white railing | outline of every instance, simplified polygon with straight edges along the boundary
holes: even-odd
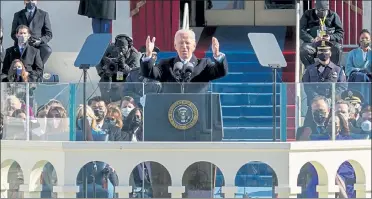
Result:
[[[119,184],[115,189],[120,198],[127,198],[131,192],[130,179],[131,171],[139,164],[146,161],[158,162],[166,168],[170,175],[171,181],[168,191],[173,198],[181,198],[185,188],[182,183],[183,174],[189,166],[196,162],[204,161],[214,164],[221,170],[225,182],[222,190],[226,198],[234,198],[237,188],[235,184],[235,177],[239,169],[248,162],[258,161],[268,164],[276,173],[278,185],[275,189],[279,198],[295,197],[302,190],[297,185],[297,179],[301,168],[308,162],[312,163],[317,170],[319,182],[316,188],[319,194],[319,198],[332,198],[339,189],[335,184],[336,173],[340,165],[345,161],[349,161],[355,170],[356,178],[355,190],[357,198],[371,198],[371,140],[357,140],[355,141],[330,141],[308,142],[276,143],[187,143],[183,142],[173,143],[158,143],[150,142],[134,143],[112,142],[108,143],[102,142],[48,142],[26,141],[1,141],[1,191],[2,197],[6,197],[9,190],[8,177],[9,166],[14,162],[18,163],[23,173],[24,184],[20,185],[20,191],[23,191],[24,198],[31,198],[40,197],[40,187],[37,180],[40,176],[42,169],[46,163],[52,164],[55,170],[57,178],[57,185],[53,187],[53,191],[57,193],[58,198],[76,198],[76,194],[79,190],[76,180],[79,170],[87,163],[91,161],[102,161],[114,168],[119,178]]]

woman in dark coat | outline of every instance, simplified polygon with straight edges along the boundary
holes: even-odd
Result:
[[[112,20],[116,20],[116,0],[80,0],[80,3],[78,13],[79,15],[86,16],[90,18],[92,18],[92,25],[93,33],[109,33],[111,32]]]

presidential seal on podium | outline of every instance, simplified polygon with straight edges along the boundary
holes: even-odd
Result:
[[[197,123],[199,115],[198,114],[198,110],[194,103],[190,101],[186,100],[178,100],[171,105],[168,112],[168,117],[169,121],[173,127],[179,130],[186,130],[191,128]]]

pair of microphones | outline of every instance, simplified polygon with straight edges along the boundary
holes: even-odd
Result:
[[[181,62],[176,62],[174,65],[173,70],[175,77],[176,75],[176,80],[179,82],[189,82],[191,80],[191,76],[194,68],[194,65],[192,63],[188,62],[185,64],[184,64]]]

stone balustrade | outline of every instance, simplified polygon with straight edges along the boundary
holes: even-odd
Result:
[[[344,161],[349,161],[355,170],[356,178],[355,190],[358,198],[371,198],[371,140],[337,141],[262,143],[226,143],[218,142],[214,143],[158,142],[127,143],[121,142],[48,142],[26,141],[13,141],[1,140],[1,197],[5,199],[11,187],[8,180],[10,166],[14,161],[18,163],[23,173],[23,183],[19,188],[25,198],[34,198],[40,197],[41,188],[38,180],[45,164],[49,162],[54,167],[58,180],[57,185],[53,187],[53,191],[57,194],[58,198],[75,198],[79,188],[76,184],[76,178],[79,171],[85,164],[91,161],[102,161],[112,166],[118,175],[119,183],[115,190],[119,194],[119,198],[127,198],[131,191],[130,180],[131,171],[140,163],[148,161],[157,162],[164,166],[170,175],[172,184],[167,188],[173,198],[181,198],[186,189],[182,183],[183,174],[188,167],[194,163],[202,161],[211,163],[217,166],[224,176],[224,185],[221,190],[225,197],[233,197],[237,190],[235,183],[235,178],[238,171],[243,165],[253,161],[259,161],[267,164],[275,171],[277,178],[277,184],[276,191],[279,198],[296,197],[302,188],[297,186],[297,179],[301,168],[308,162],[312,163],[317,170],[319,181],[317,189],[320,198],[332,198],[339,188],[335,185],[335,179],[338,168]]]

